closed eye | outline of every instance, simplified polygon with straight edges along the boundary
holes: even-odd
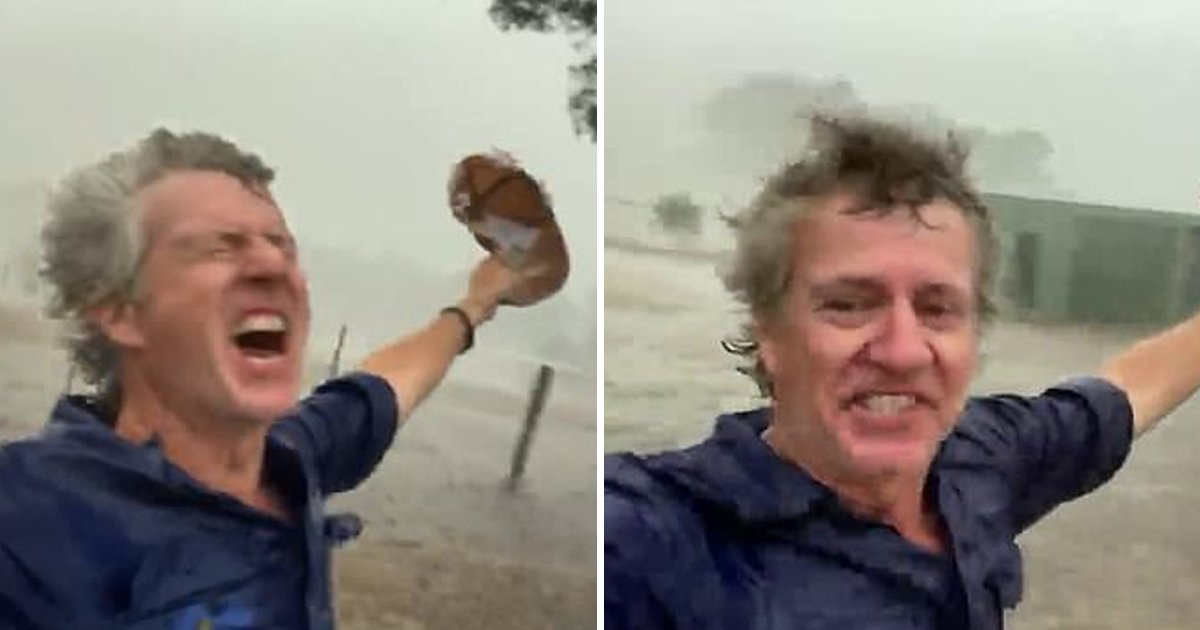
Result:
[[[938,320],[946,320],[960,316],[963,312],[957,305],[949,304],[932,304],[928,305],[922,305],[920,309],[922,316]]]
[[[822,309],[840,312],[851,312],[865,308],[866,304],[864,300],[834,299],[825,301],[822,305]]]
[[[271,244],[282,252],[289,258],[294,258],[297,250],[295,240],[289,234],[283,233],[267,233],[264,238]]]
[[[835,326],[843,328],[856,328],[867,324],[883,304],[883,300],[872,296],[831,296],[817,301],[816,307],[819,314],[827,321]]]
[[[235,232],[221,232],[209,239],[205,250],[207,254],[217,256],[223,256],[232,254],[244,248],[247,239],[243,234]]]

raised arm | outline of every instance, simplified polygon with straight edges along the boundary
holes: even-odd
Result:
[[[377,349],[363,360],[359,367],[362,371],[374,374],[386,380],[395,392],[402,412],[406,415],[415,410],[442,380],[451,364],[474,333],[474,329],[491,319],[504,297],[518,285],[529,272],[512,271],[493,256],[481,262],[473,272],[465,295],[456,305],[469,320],[470,328],[457,313],[443,311],[419,330]]]
[[[1102,366],[1101,375],[1123,390],[1129,398],[1134,416],[1134,436],[1141,435],[1190,397],[1200,385],[1200,314],[1195,316],[1163,332],[1135,344]]]

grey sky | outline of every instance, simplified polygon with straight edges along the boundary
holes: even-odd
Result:
[[[1056,150],[1050,165],[1057,184],[1084,200],[1188,211],[1200,211],[1200,93],[1200,4],[1188,0],[1166,1],[1073,0],[1048,3],[1035,0],[975,1],[910,0],[905,2],[778,0],[719,1],[711,0],[605,1],[606,192],[649,193],[644,171],[653,162],[666,190],[686,182],[686,169],[672,166],[691,150],[689,110],[714,91],[750,73],[779,72],[815,77],[845,76],[867,103],[892,104],[925,103],[959,123],[985,126],[996,131],[1021,128],[1043,131]]]
[[[470,152],[498,147],[510,151],[550,189],[573,256],[573,274],[563,293],[584,306],[594,297],[596,270],[596,150],[589,140],[573,135],[565,104],[568,87],[567,67],[576,57],[566,36],[499,32],[486,15],[488,0],[182,1],[0,0],[0,182],[47,181],[75,164],[136,140],[154,125],[218,131],[261,153],[278,170],[277,192],[301,241],[420,261],[436,272],[464,269],[482,253],[450,215],[445,199],[445,183],[453,162]]]

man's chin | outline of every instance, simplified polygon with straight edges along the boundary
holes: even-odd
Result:
[[[280,419],[295,408],[298,398],[298,388],[290,387],[274,386],[270,388],[257,387],[253,388],[238,388],[233,391],[232,401],[237,415],[249,422],[264,425],[269,425]]]
[[[927,470],[932,457],[932,450],[925,444],[910,442],[890,442],[886,443],[854,444],[849,451],[850,464],[856,471],[865,476],[885,476],[918,474]]]

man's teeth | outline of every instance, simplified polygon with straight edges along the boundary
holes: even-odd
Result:
[[[246,317],[242,320],[237,327],[235,334],[238,335],[251,332],[286,332],[286,323],[281,315],[271,314],[257,314]]]
[[[875,414],[888,415],[893,415],[901,412],[914,405],[916,401],[914,396],[910,395],[889,395],[877,394],[867,396],[863,402],[863,404],[868,411]]]

